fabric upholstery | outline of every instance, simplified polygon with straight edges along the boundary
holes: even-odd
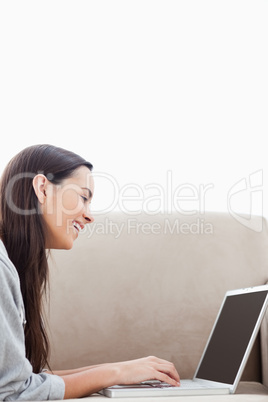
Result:
[[[55,370],[105,362],[127,360],[149,355],[154,355],[173,361],[182,378],[192,377],[226,290],[265,284],[268,279],[268,239],[267,222],[263,220],[262,231],[255,231],[243,225],[228,214],[220,213],[209,213],[192,216],[174,214],[143,215],[133,216],[117,212],[104,216],[96,216],[95,221],[82,232],[71,251],[52,251],[50,262],[50,302],[47,308],[50,322],[50,337],[52,346],[51,365]],[[268,384],[267,355],[267,326],[266,322],[262,338],[258,338],[243,377],[250,381],[261,381],[264,374],[264,383]],[[261,360],[261,349],[266,352]]]

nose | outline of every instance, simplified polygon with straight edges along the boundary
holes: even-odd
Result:
[[[87,223],[85,224],[90,223],[94,222],[94,218],[93,217],[89,211],[88,211],[84,213],[83,216],[83,217],[86,222]]]

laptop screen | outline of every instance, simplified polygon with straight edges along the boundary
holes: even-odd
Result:
[[[257,321],[267,295],[267,291],[260,291],[234,295],[228,295],[224,303],[213,332],[195,377],[218,382],[233,384],[244,356]]]

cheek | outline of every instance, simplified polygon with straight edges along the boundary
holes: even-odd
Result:
[[[82,200],[76,192],[72,190],[66,190],[61,196],[58,200],[58,212],[59,210],[65,215],[70,216],[75,215],[79,213],[83,206]]]

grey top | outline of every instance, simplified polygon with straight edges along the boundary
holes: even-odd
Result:
[[[20,288],[20,283],[17,271],[8,256],[6,250],[2,241],[0,239],[0,400],[25,400],[29,401],[33,400],[37,401],[53,399],[64,399],[65,385],[61,377],[43,372],[39,374],[33,373],[31,364],[25,356],[25,351],[24,332],[23,327],[25,319],[23,300]]]

